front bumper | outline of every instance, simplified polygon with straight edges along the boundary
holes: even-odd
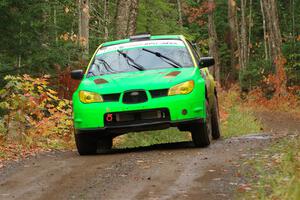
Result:
[[[148,98],[147,102],[132,104],[124,104],[121,100],[117,102],[108,102],[85,104],[79,101],[77,92],[74,93],[73,100],[73,109],[74,127],[79,130],[84,129],[106,129],[105,118],[106,114],[110,113],[131,112],[136,112],[148,110],[159,109],[167,109],[169,113],[168,123],[173,124],[179,121],[185,121],[197,119],[206,119],[205,102],[205,90],[204,86],[197,86],[190,94],[184,95],[167,96],[158,98],[152,98],[148,91],[147,92]],[[137,126],[133,123],[128,125],[131,126]],[[164,120],[162,124],[166,124]]]
[[[131,132],[139,132],[144,131],[159,130],[166,129],[172,127],[178,127],[187,131],[191,124],[198,123],[202,123],[205,121],[202,119],[192,119],[188,120],[184,120],[176,121],[170,122],[172,121],[158,122],[152,122],[141,124],[134,124],[118,126],[90,129],[75,129],[75,134],[92,134],[98,137],[116,137],[116,136]]]

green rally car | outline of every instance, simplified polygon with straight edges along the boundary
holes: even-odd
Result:
[[[73,95],[73,113],[76,145],[80,155],[95,154],[97,150],[110,149],[114,137],[130,132],[134,132],[165,129],[171,127],[176,127],[181,131],[190,131],[195,146],[200,147],[208,146],[212,138],[217,140],[220,136],[219,114],[216,88],[215,83],[207,68],[214,65],[214,59],[210,57],[200,57],[194,47],[184,36],[176,35],[153,36],[149,35],[138,35],[122,40],[107,42],[99,46],[92,58],[86,71],[75,70],[70,73],[72,78],[82,80],[78,88]]]

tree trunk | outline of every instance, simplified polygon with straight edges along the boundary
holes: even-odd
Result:
[[[139,0],[131,0],[130,8],[130,12],[128,22],[128,32],[127,36],[135,35],[136,33],[136,25],[137,21],[138,11]]]
[[[291,14],[292,12],[292,29],[293,43],[293,50],[296,50],[294,49],[295,45],[295,39],[296,41],[295,32],[295,0],[292,0],[291,5],[292,9]]]
[[[89,53],[89,17],[90,19],[89,12],[89,0],[79,0],[79,40],[80,44],[83,48],[84,54],[86,57]]]
[[[263,26],[264,38],[264,45],[265,55],[265,59],[266,61],[269,60],[269,53],[268,53],[269,51],[267,43],[268,37],[267,38],[266,26],[265,13],[263,4],[263,0],[260,0],[261,10],[263,22]]]
[[[115,20],[116,21],[115,28],[115,38],[117,39],[121,39],[127,37],[128,31],[127,33],[128,27],[128,23],[130,7],[130,0],[118,0],[117,3],[117,10]]]
[[[55,42],[57,46],[58,40],[57,25],[57,10],[56,5],[54,5],[53,16],[54,31],[55,38]]]
[[[213,56],[215,60],[215,64],[213,69],[213,73],[217,82],[220,84],[220,65],[219,54],[217,44],[217,40],[218,42],[217,36],[216,29],[214,21],[214,12],[215,2],[214,0],[210,0],[208,1],[211,6],[212,9],[211,10],[208,14],[208,25],[209,43],[209,49],[210,55],[212,55]]]
[[[109,0],[104,0],[104,9],[103,14],[104,28],[103,26],[104,30],[104,40],[107,41],[109,36],[108,27],[109,19],[109,15],[108,10]]]
[[[275,65],[275,69],[277,81],[275,84],[276,94],[279,95],[286,93],[286,74],[284,68],[285,62],[286,64],[286,60],[283,56],[282,51],[282,40],[281,33],[279,25],[279,21],[277,9],[277,5],[275,0],[262,0],[265,14],[266,18],[268,31],[269,41],[271,48],[270,47],[271,59],[274,65]]]
[[[252,28],[253,24],[252,13],[252,8],[253,2],[254,1],[250,0],[250,6],[249,4],[250,8],[249,18],[248,33],[248,44],[247,59],[248,59],[247,62],[248,63],[250,56],[252,46],[251,42]]]
[[[267,29],[269,40],[271,47],[270,52],[271,50],[271,59],[274,60],[277,56],[282,54],[281,50],[282,42],[281,35],[277,13],[277,9],[276,2],[273,0],[263,0],[264,11],[265,13],[267,24]]]
[[[240,66],[240,43],[238,25],[237,10],[236,1],[234,0],[228,0],[228,18],[230,30],[230,40],[231,60],[231,72],[232,70],[230,77],[231,79],[235,79],[236,77],[236,73],[235,73]]]
[[[182,0],[177,0],[178,15],[178,23],[181,29],[183,26],[182,11],[181,1]]]
[[[246,18],[245,14],[246,6],[246,0],[241,0],[241,42],[241,46],[240,50],[241,50],[240,54],[241,58],[241,69],[245,69],[247,65],[248,60],[247,55],[248,55],[247,51],[248,49],[247,44],[247,40],[246,23]]]

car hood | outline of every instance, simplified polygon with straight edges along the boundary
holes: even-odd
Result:
[[[189,68],[184,68],[152,70],[132,72],[113,74],[106,75],[94,77],[86,78],[82,81],[79,87],[80,90],[86,90],[90,91],[99,92],[103,94],[118,93],[128,90],[143,90],[164,89],[172,87],[172,86],[185,81],[192,80],[194,76],[197,71],[200,72],[194,67]]]

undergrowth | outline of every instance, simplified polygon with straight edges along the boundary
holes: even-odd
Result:
[[[250,107],[246,107],[244,101],[240,97],[239,87],[234,86],[228,91],[223,90],[219,91],[219,96],[221,123],[222,133],[224,138],[229,138],[235,136],[239,136],[254,133],[259,133],[262,129],[262,125],[260,121],[255,117],[254,113],[254,109]]]
[[[73,133],[71,113],[72,113],[70,100],[61,99],[57,96],[57,92],[51,89],[48,82],[49,76],[45,76],[40,78],[33,78],[27,75],[22,76],[7,76],[3,79],[7,81],[7,83],[0,91],[0,165],[5,160],[14,160],[42,150],[55,149],[69,149],[74,147]]]

